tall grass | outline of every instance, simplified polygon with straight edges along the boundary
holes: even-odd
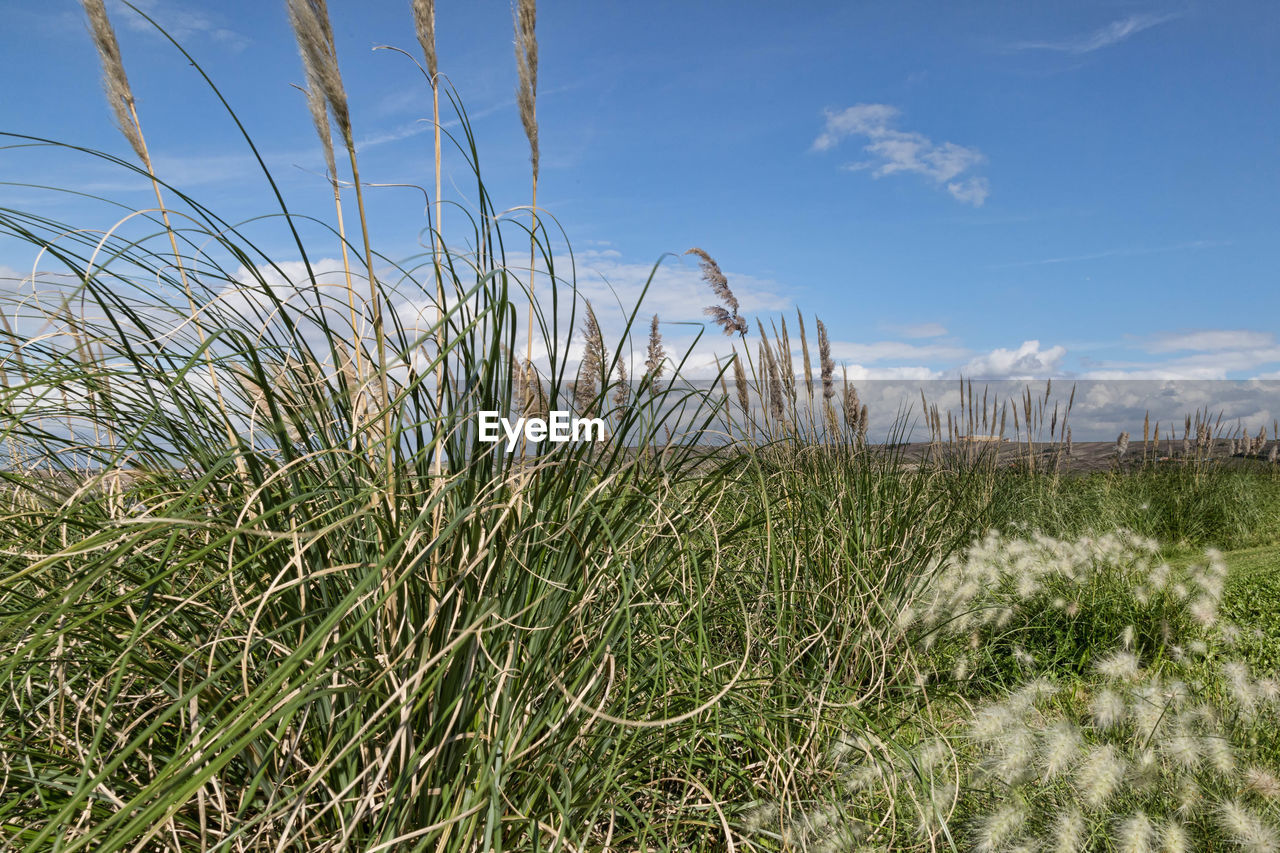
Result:
[[[362,245],[347,241],[335,162],[329,168],[340,225],[329,229],[293,212],[263,167],[280,209],[268,222],[296,248],[304,276],[259,249],[257,231],[228,221],[155,174],[173,201],[97,233],[20,210],[0,212],[0,229],[33,247],[38,271],[6,308],[16,331],[4,338],[0,364],[22,366],[3,388],[4,440],[17,462],[4,476],[0,828],[4,845],[30,850],[444,850],[661,846],[740,837],[734,813],[764,790],[807,785],[817,744],[851,702],[882,694],[896,675],[889,604],[875,594],[893,576],[905,601],[918,564],[941,534],[918,537],[898,513],[926,500],[927,480],[904,482],[840,449],[831,459],[850,479],[807,480],[819,463],[806,453],[767,470],[754,455],[705,454],[698,436],[723,418],[721,401],[675,380],[686,354],[667,354],[653,320],[647,373],[624,394],[615,381],[639,306],[632,308],[621,341],[597,342],[591,377],[565,358],[564,342],[589,311],[557,266],[545,233],[497,215],[479,175],[474,137],[453,92],[432,74],[460,116],[452,147],[475,171],[469,254],[434,239],[429,255],[400,264],[374,251],[324,4],[291,3],[308,71],[311,116],[323,140],[332,116],[348,154]],[[614,437],[607,445],[538,445],[512,455],[477,438],[478,411],[520,412],[569,400],[577,392],[579,407],[607,417]],[[510,228],[530,243],[549,283],[518,325],[532,272],[507,263]],[[14,144],[47,147],[152,177],[151,169],[78,147],[11,135]],[[834,500],[847,506],[848,520],[799,524],[814,504]],[[322,271],[312,259],[336,247],[365,266]],[[548,353],[540,368],[516,358],[520,330]],[[823,558],[800,561],[798,549],[818,546]],[[814,695],[825,671],[838,677]]]
[[[1019,478],[967,451],[908,465],[905,411],[885,447],[868,442],[869,413],[851,383],[837,381],[826,326],[817,321],[819,401],[804,318],[797,316],[801,371],[785,323],[751,331],[725,275],[708,252],[692,249],[718,302],[708,313],[739,349],[706,391],[684,380],[691,350],[668,352],[658,316],[636,325],[643,304],[627,305],[621,333],[608,341],[538,218],[501,215],[487,193],[467,113],[435,65],[433,4],[412,4],[434,102],[443,93],[459,120],[451,135],[435,112],[437,137],[473,175],[464,252],[445,243],[437,188],[428,253],[401,262],[375,251],[325,3],[289,1],[307,72],[308,110],[322,141],[335,202],[334,225],[294,212],[264,164],[261,175],[278,208],[248,224],[229,223],[150,167],[73,145],[7,134],[12,151],[33,147],[103,162],[154,184],[164,201],[98,230],[22,210],[0,209],[0,233],[30,245],[36,271],[0,313],[1,437],[12,463],[0,473],[0,847],[31,850],[113,851],[734,849],[784,847],[795,841],[753,818],[752,802],[767,801],[780,821],[806,818],[835,789],[829,744],[856,736],[889,744],[918,711],[907,701],[934,672],[909,617],[934,600],[936,578],[976,534],[1017,517],[1047,527],[1114,521],[1085,500],[1073,509],[1065,483],[1033,458]],[[533,415],[568,406],[606,419],[611,439],[595,444],[531,444],[514,453],[479,439],[478,412]],[[517,10],[524,118],[536,164],[534,4]],[[1048,420],[1059,445],[1064,423],[1028,394],[1018,431]],[[345,199],[328,135],[335,123],[355,199]],[[995,409],[974,406],[970,386],[965,434],[990,428]],[[1189,519],[1215,485],[1199,486],[1168,514]],[[1242,522],[1234,517],[1185,532],[1192,541]],[[349,241],[342,214],[354,200],[360,239]],[[528,241],[533,262],[512,264],[506,249]],[[569,359],[566,341],[588,339],[589,359]],[[1130,506],[1106,492],[1096,506]],[[336,247],[341,268],[320,268]],[[259,248],[283,240],[287,257]],[[643,373],[629,356],[645,349]]]

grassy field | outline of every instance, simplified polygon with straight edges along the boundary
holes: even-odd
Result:
[[[1280,476],[1263,433],[1235,466],[1214,459],[1207,417],[1173,459],[1066,476],[1060,469],[1071,442],[1046,390],[1005,404],[1030,459],[999,460],[944,432],[937,408],[922,400],[934,441],[908,459],[902,420],[890,436],[868,435],[868,412],[833,363],[824,325],[750,327],[714,258],[695,249],[727,347],[718,380],[705,392],[680,382],[690,352],[667,352],[658,323],[630,305],[622,336],[610,341],[527,210],[498,215],[476,173],[468,249],[449,249],[438,229],[439,198],[429,207],[430,251],[400,263],[377,254],[366,225],[355,145],[323,4],[289,2],[338,208],[355,216],[318,234],[283,201],[266,223],[294,245],[306,271],[281,285],[284,262],[258,251],[257,223],[230,224],[155,174],[102,3],[87,2],[114,105],[139,162],[111,161],[154,185],[158,206],[102,234],[32,212],[0,210],[0,229],[66,276],[38,275],[4,308],[0,564],[0,848],[31,851],[896,850],[1278,850],[1280,821]],[[480,411],[543,416],[557,407],[606,421],[608,441],[529,445],[513,455],[477,437]],[[533,4],[518,4],[523,116],[535,154]],[[458,108],[452,154],[477,159],[465,113],[432,73],[426,83]],[[418,20],[426,70],[434,68],[433,28]],[[338,272],[312,268],[324,251],[345,258]],[[25,138],[73,157],[107,156]]]

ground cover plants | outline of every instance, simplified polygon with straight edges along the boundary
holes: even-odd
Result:
[[[106,161],[154,188],[154,208],[115,210],[107,226],[0,208],[0,232],[31,247],[34,272],[3,305],[0,483],[0,848],[111,851],[998,849],[1275,849],[1280,794],[1274,613],[1273,540],[1280,491],[1263,435],[1247,468],[1226,468],[1200,452],[1073,477],[1058,464],[1071,453],[1067,415],[1029,391],[1010,416],[986,405],[945,415],[927,400],[885,437],[868,434],[869,412],[832,361],[826,326],[803,316],[748,321],[712,254],[690,249],[709,287],[710,319],[730,347],[710,391],[682,381],[689,352],[668,351],[658,318],[628,304],[621,336],[610,341],[557,255],[547,216],[499,212],[487,193],[466,111],[436,70],[432,3],[413,2],[423,77],[437,107],[435,148],[471,169],[470,207],[447,207],[469,229],[464,250],[445,243],[438,170],[422,257],[384,257],[370,228],[333,34],[321,0],[288,2],[335,203],[333,223],[294,211],[263,167],[277,209],[256,222],[230,223],[156,172],[105,6],[85,0],[113,107],[136,160],[8,134],[10,152],[35,148]],[[506,446],[480,440],[478,412],[541,416],[561,407],[606,422],[609,440]],[[538,174],[536,10],[525,0],[516,5],[520,112]],[[962,437],[1004,428],[1015,426],[1014,464]],[[912,457],[905,441],[922,416],[931,440]],[[291,246],[287,259],[264,252],[267,237]],[[442,133],[441,100],[460,124]]]

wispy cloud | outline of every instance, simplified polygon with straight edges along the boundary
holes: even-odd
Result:
[[[987,159],[979,150],[948,142],[936,143],[920,132],[903,131],[894,127],[900,112],[896,107],[884,104],[858,104],[842,110],[826,110],[826,126],[812,144],[814,151],[829,151],[849,137],[863,137],[869,141],[862,149],[872,159],[845,164],[841,168],[851,171],[871,170],[874,177],[878,178],[898,173],[919,174],[942,186],[958,201],[980,207],[989,195],[989,183],[985,177],[963,175]]]
[[[1144,14],[1133,15],[1117,20],[1086,35],[1052,41],[1030,41],[1015,43],[1011,47],[1016,50],[1046,50],[1079,55],[1089,53],[1118,44],[1141,32],[1180,17],[1184,13]]]
[[[1115,359],[1091,364],[1084,377],[1104,379],[1224,379],[1233,374],[1265,378],[1276,365],[1280,365],[1280,343],[1273,332],[1245,329],[1194,329],[1160,332],[1131,346],[1132,350],[1160,358],[1157,362],[1146,358]]]
[[[1269,350],[1275,353],[1276,339],[1274,333],[1241,329],[1231,330],[1195,330],[1180,332],[1166,332],[1158,334],[1143,346],[1146,351],[1152,353],[1165,353],[1185,351],[1208,352],[1230,350]]]
[[[903,337],[915,339],[941,337],[948,333],[947,328],[938,322],[923,322],[894,327]]]
[[[195,5],[175,0],[131,0],[136,7],[154,20],[179,42],[188,42],[199,36],[208,38],[229,50],[238,52],[246,48],[251,41],[248,37],[228,26],[222,16],[199,9]],[[114,17],[132,30],[157,34],[154,26],[119,2],[112,4]]]
[[[1160,247],[1141,247],[1116,249],[1079,255],[1055,257],[990,265],[988,269],[1001,269],[1078,262],[1116,257],[1137,256],[1170,252],[1221,247],[1232,244],[1228,241],[1197,240]]]

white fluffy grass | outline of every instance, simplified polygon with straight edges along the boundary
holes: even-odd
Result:
[[[1243,663],[1222,657],[1224,634],[1216,614],[1226,572],[1219,555],[1209,553],[1209,564],[1188,570],[1148,565],[1153,544],[1125,534],[1067,542],[1041,537],[1014,541],[992,533],[940,572],[937,586],[898,623],[909,631],[920,629],[918,650],[925,663],[938,656],[959,675],[970,675],[1006,629],[1040,607],[1071,619],[1092,617],[1096,599],[1107,595],[1115,612],[1132,614],[1107,634],[1113,647],[1099,647],[1077,681],[1061,683],[1036,675],[1034,656],[1017,642],[1004,647],[1027,680],[995,699],[972,706],[965,721],[939,737],[926,737],[904,759],[882,743],[832,750],[845,765],[846,818],[827,816],[829,849],[857,849],[855,843],[831,846],[836,836],[865,843],[864,830],[888,849],[943,849],[949,834],[961,849],[1063,851],[1179,851],[1197,849],[1204,838],[1249,850],[1277,850],[1273,824],[1280,816],[1280,770],[1249,750],[1249,738],[1280,728],[1280,680],[1255,677]],[[1141,619],[1143,606],[1165,608],[1155,630]],[[1014,578],[1016,573],[1031,573],[1034,583]],[[820,820],[801,823],[809,834]],[[921,696],[935,688],[928,678]],[[875,751],[883,760],[865,761]]]

